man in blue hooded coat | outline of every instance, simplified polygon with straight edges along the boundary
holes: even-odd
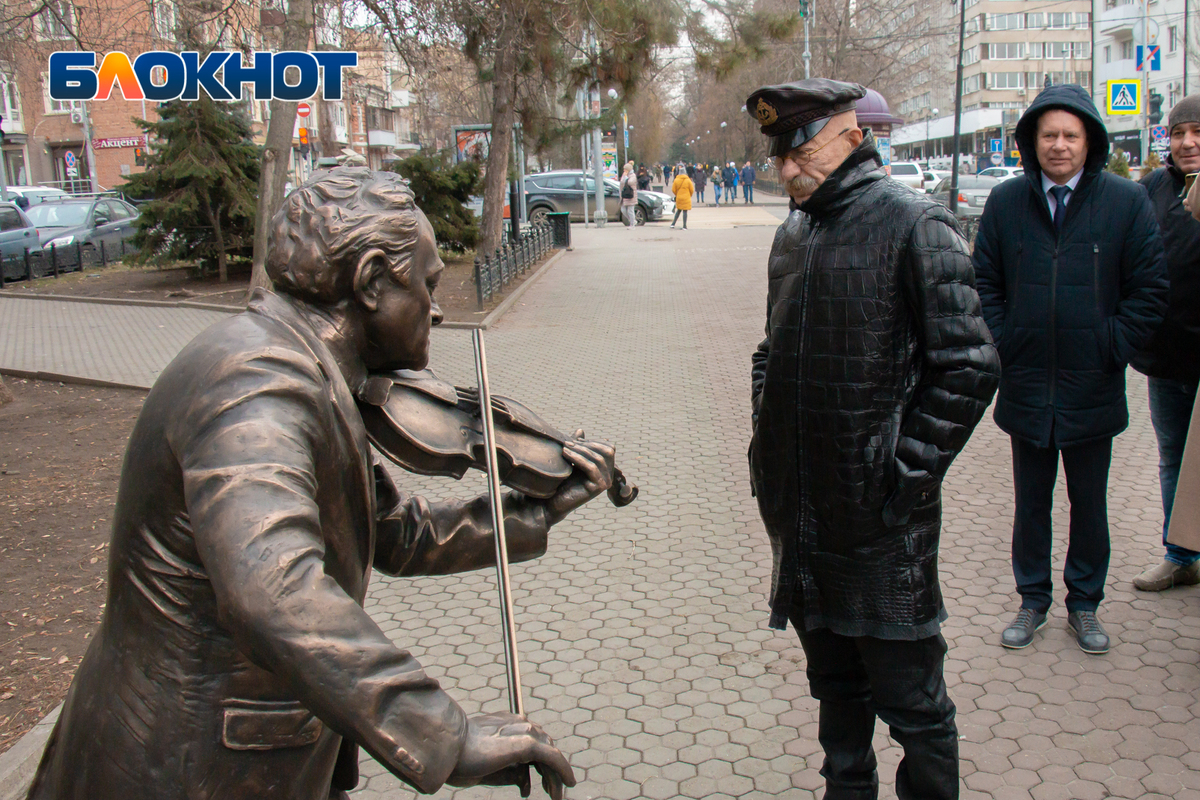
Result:
[[[1167,290],[1164,250],[1153,208],[1144,187],[1104,171],[1109,147],[1106,129],[1086,89],[1075,85],[1059,85],[1044,89],[1017,123],[1016,138],[1026,173],[996,186],[985,207],[973,257],[983,311],[1001,358],[1002,374],[994,415],[997,424],[1012,437],[1015,504],[1012,553],[1014,573],[1022,608],[1001,637],[1005,648],[1026,648],[1045,621],[1052,599],[1051,548],[1052,494],[1061,455],[1071,504],[1069,544],[1064,574],[1069,625],[1085,653],[1107,653],[1110,640],[1095,614],[1103,596],[1110,552],[1106,497],[1113,438],[1129,425],[1125,388],[1126,365],[1148,342],[1165,313]]]

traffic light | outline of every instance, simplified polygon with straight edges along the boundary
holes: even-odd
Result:
[[[799,0],[799,15],[802,19],[808,16],[809,8],[809,4],[808,0]]]
[[[309,147],[309,133],[307,127],[299,127],[299,140],[300,146],[299,148],[301,152],[307,154]]]
[[[1156,91],[1150,90],[1148,97],[1148,121],[1150,125],[1158,125],[1161,121],[1163,117],[1162,107],[1164,99],[1162,95]]]
[[[140,166],[146,166],[146,161],[144,149],[139,147],[140,148],[135,148],[135,165]]]

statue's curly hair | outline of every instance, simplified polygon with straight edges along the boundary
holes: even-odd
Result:
[[[340,167],[318,173],[288,196],[272,220],[266,268],[278,291],[312,302],[329,305],[352,296],[354,272],[362,252],[376,247],[386,253],[393,276],[402,283],[406,282],[417,237],[419,214],[409,183],[395,173],[373,171],[364,167]]]

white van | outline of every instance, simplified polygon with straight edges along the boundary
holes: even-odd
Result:
[[[912,188],[919,190],[923,190],[924,186],[924,178],[923,171],[919,165],[915,162],[893,162],[890,166],[890,173],[892,177]]]

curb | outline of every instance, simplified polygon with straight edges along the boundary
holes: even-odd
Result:
[[[229,313],[239,313],[244,310],[244,306],[233,306],[185,300],[177,301],[168,301],[114,298],[91,297],[45,294],[21,294],[5,292],[0,292],[0,299],[8,298],[17,299],[86,303],[108,305],[119,305],[155,307],[191,308]]]
[[[0,800],[24,800],[28,792],[46,744],[64,705],[60,703],[0,757]]]
[[[510,295],[504,300],[477,325],[459,324],[463,327],[478,327],[485,330],[497,323],[502,316],[509,310],[528,288],[532,285],[562,257],[568,251],[560,249],[555,255],[551,257],[532,275],[528,278]]]
[[[148,392],[150,387],[141,385],[110,381],[82,376],[66,375],[42,371],[35,372],[12,368],[0,367],[0,374],[26,379],[105,388],[130,389]],[[1,795],[0,800],[4,800]]]

